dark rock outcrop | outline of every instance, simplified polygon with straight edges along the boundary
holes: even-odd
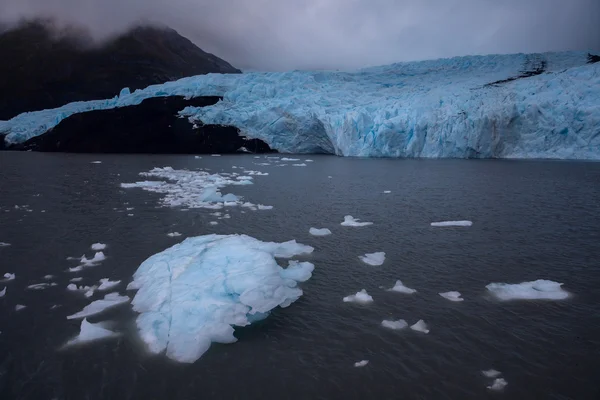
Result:
[[[0,120],[7,120],[23,112],[59,107],[70,102],[112,98],[125,86],[133,90],[189,76],[210,73],[238,73],[242,72],[223,60],[202,50],[172,29],[146,26],[133,29],[100,45],[95,44],[85,31],[75,27],[57,28],[52,21],[36,20],[26,22],[10,30],[0,31]]]
[[[497,81],[486,84],[484,87],[496,86],[513,81],[534,76],[540,75],[546,72],[547,66],[547,62],[544,58],[540,56],[528,55],[524,63],[522,70],[520,71],[520,75]]]
[[[186,100],[180,96],[148,98],[138,105],[106,110],[98,110],[72,115],[44,134],[9,148],[13,150],[28,150],[46,152],[109,153],[144,153],[185,154],[236,153],[244,151],[259,153],[273,152],[267,144],[257,139],[245,139],[236,127],[217,125],[194,125],[185,118],[181,118],[177,113],[187,106],[200,107],[216,104],[220,97],[199,97]]]

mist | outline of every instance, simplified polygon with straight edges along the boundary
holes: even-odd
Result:
[[[274,71],[300,69],[347,69],[405,61],[478,54],[556,51],[567,50],[600,51],[600,1],[596,0],[296,0],[40,0],[0,0],[0,22],[11,24],[23,18],[52,17],[63,23],[76,23],[86,26],[95,38],[101,40],[141,23],[167,25],[188,38],[204,50],[213,53],[241,69]]]

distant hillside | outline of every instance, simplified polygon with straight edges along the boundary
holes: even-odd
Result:
[[[134,28],[128,32],[105,43],[100,47],[92,45],[92,41],[85,31],[74,28],[57,32],[49,21],[28,21],[10,30],[0,31],[0,100],[0,120],[7,120],[23,112],[54,108],[75,101],[112,98],[125,86],[133,90],[184,77],[209,73],[237,73],[241,72],[222,59],[205,52],[172,29],[146,26]]]

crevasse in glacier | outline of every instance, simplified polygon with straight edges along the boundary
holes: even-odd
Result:
[[[152,353],[165,352],[169,358],[182,362],[195,362],[213,343],[235,343],[234,326],[245,326],[267,317],[274,307],[286,307],[298,299],[303,293],[296,283],[308,280],[315,266],[308,262],[289,261],[289,265],[284,269],[278,265],[275,258],[289,258],[314,251],[312,247],[290,241],[282,243],[264,242],[245,235],[218,235],[214,234],[190,238],[149,258],[141,264],[128,288],[139,290],[132,302],[134,310],[138,312],[137,325],[141,337]]]
[[[57,109],[23,114],[0,124],[0,132],[5,132],[7,143],[17,143],[45,132],[73,113],[138,104],[147,97],[174,95],[195,96],[212,95],[223,96],[224,100],[211,107],[182,109],[182,114],[194,121],[237,126],[247,137],[260,138],[279,151],[298,153],[320,152],[348,156],[383,157],[471,157],[600,159],[600,63],[587,64],[587,54],[578,52],[476,56],[426,61],[401,63],[351,72],[301,71],[282,73],[250,73],[238,75],[209,74],[153,86],[130,93],[126,90],[112,100],[72,103]]]

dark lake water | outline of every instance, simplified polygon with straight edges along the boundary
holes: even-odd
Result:
[[[17,279],[1,284],[8,292],[0,301],[0,400],[25,399],[158,399],[600,399],[600,162],[345,159],[331,156],[312,156],[306,167],[255,165],[267,161],[249,156],[131,156],[16,153],[4,152],[0,154],[0,241],[12,244],[0,249],[0,275],[14,271]],[[122,295],[135,270],[146,259],[191,235],[244,233],[266,242],[295,239],[316,249],[307,259],[316,265],[312,279],[302,285],[305,295],[289,308],[276,310],[267,320],[236,331],[237,344],[215,345],[194,364],[179,364],[161,355],[148,355],[138,339],[134,321],[136,314],[128,303],[89,319],[93,322],[111,320],[122,337],[61,350],[61,346],[79,332],[79,321],[65,319],[94,300],[66,290],[70,278],[80,275],[88,286],[103,278],[124,280],[118,288]],[[208,223],[216,219],[205,209],[157,208],[162,195],[135,189],[122,189],[119,183],[146,180],[137,174],[162,166],[184,169],[235,172],[232,165],[270,173],[254,177],[254,185],[225,188],[251,202],[275,206],[270,210],[244,212],[239,207],[226,210],[232,216],[213,226]],[[564,301],[497,301],[484,288],[492,282],[516,283],[540,279],[562,282],[572,296]],[[77,265],[65,259],[70,256],[92,255],[91,243],[107,243],[105,262],[76,274],[64,271]],[[423,318],[431,329],[427,335],[410,330],[392,331],[379,326],[383,319],[402,319],[411,324]],[[508,384],[501,393],[485,388],[492,383],[480,371],[492,368],[501,371]],[[370,305],[344,303],[341,299],[364,288],[375,298]],[[357,256],[378,251],[386,252],[386,263],[377,267],[363,264]],[[429,222],[459,219],[474,221],[469,228],[432,228]],[[354,229],[339,225],[347,213],[375,225]],[[386,291],[397,279],[419,291],[411,296]],[[48,273],[58,285],[39,291],[26,290],[28,285],[42,282]],[[459,290],[466,301],[455,303],[438,296],[439,292]],[[309,227],[331,228],[332,236],[314,237],[308,233]],[[370,360],[365,368],[354,368],[355,361]],[[183,234],[178,239],[166,236],[174,230]],[[28,307],[15,312],[17,303]]]

